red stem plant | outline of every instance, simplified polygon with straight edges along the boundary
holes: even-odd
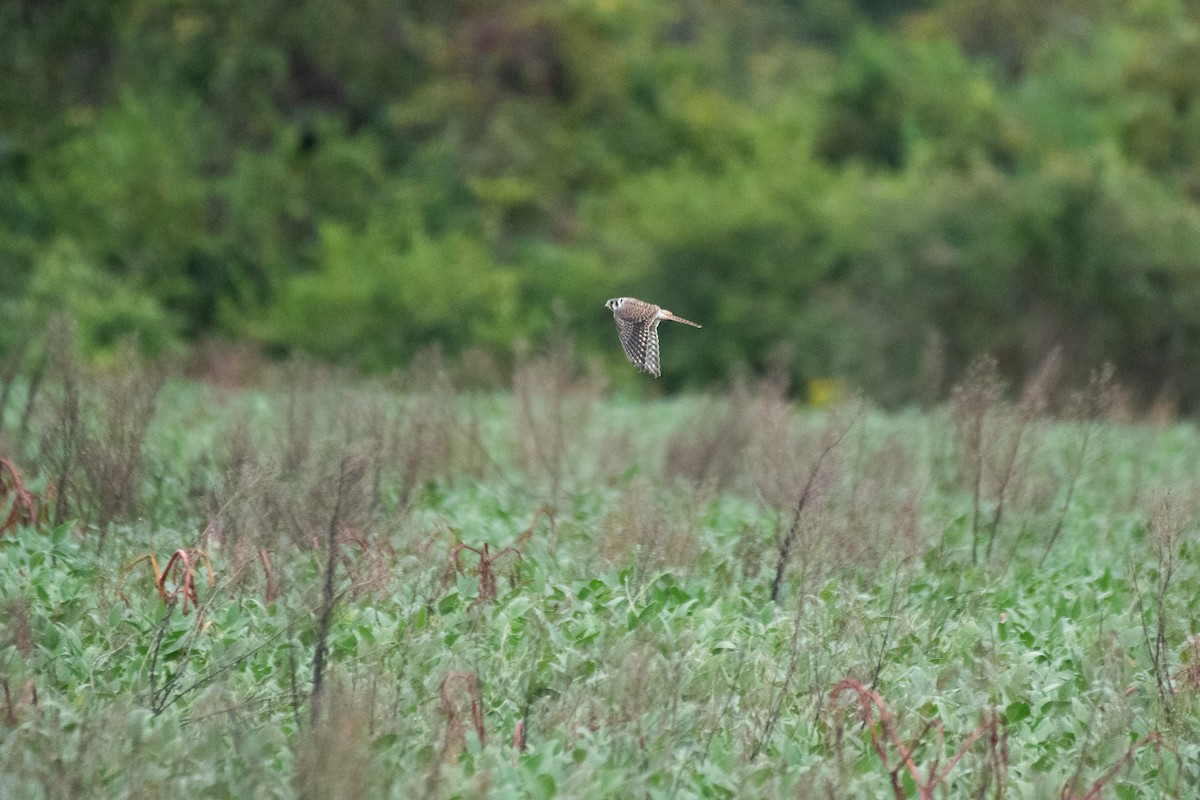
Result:
[[[139,563],[148,562],[154,575],[156,589],[164,605],[171,605],[182,596],[183,603],[182,610],[186,615],[189,601],[195,609],[199,607],[194,576],[199,561],[203,562],[207,572],[209,587],[215,582],[211,561],[205,552],[198,548],[181,548],[173,552],[165,568],[160,571],[157,559],[153,553],[145,554],[134,559],[123,568],[118,583],[118,595],[128,607],[130,600],[121,588],[127,576]],[[166,582],[173,568],[182,575],[171,592],[167,591]]]
[[[872,744],[884,767],[889,773],[892,789],[896,800],[906,800],[907,796],[901,784],[901,772],[906,769],[917,788],[919,800],[933,800],[935,788],[946,783],[947,776],[973,745],[986,734],[990,758],[994,765],[997,779],[996,796],[1001,798],[1007,769],[1007,733],[1003,728],[998,715],[993,711],[984,716],[982,724],[970,733],[954,755],[943,767],[940,763],[945,744],[944,731],[940,720],[934,719],[925,723],[917,734],[907,743],[901,739],[893,717],[886,704],[878,693],[854,679],[844,679],[836,685],[829,695],[832,704],[845,692],[853,693],[858,701],[863,723],[871,738]],[[935,756],[924,777],[912,756],[930,731],[936,734]],[[900,757],[892,766],[888,748],[893,749]]]
[[[464,550],[475,554],[479,560],[478,572],[480,577],[479,593],[474,604],[479,604],[495,600],[497,592],[494,564],[504,556],[513,555],[518,559],[518,566],[522,557],[521,549],[531,538],[539,520],[543,516],[549,521],[552,533],[558,533],[554,517],[548,509],[543,507],[536,511],[530,525],[518,536],[513,545],[508,546],[494,553],[490,553],[489,544],[484,543],[480,549],[460,541],[450,549],[450,568],[446,575],[465,573],[460,558]]]
[[[511,554],[516,556],[520,561],[521,553],[515,546],[506,547],[492,555],[489,551],[489,545],[485,542],[481,548],[477,548],[465,543],[460,543],[451,549],[450,555],[452,571],[458,573],[464,572],[460,560],[460,556],[463,550],[469,551],[477,555],[479,560],[478,572],[480,577],[479,593],[474,604],[494,601],[497,594],[495,574],[493,566],[495,562],[504,556]]]
[[[266,603],[271,603],[275,600],[276,594],[268,552],[265,547],[259,547],[258,552],[264,571],[265,579],[264,598]]]
[[[513,741],[514,748],[518,754],[523,754],[526,750],[527,740],[523,720],[518,720],[515,727]],[[515,756],[514,761],[515,764]]]
[[[353,528],[344,526],[337,532],[338,544],[338,559],[346,573],[350,578],[350,596],[356,598],[372,591],[383,591],[395,575],[394,561],[396,553],[395,548],[387,541],[378,537],[370,539],[365,535],[358,535]],[[352,556],[347,545],[356,545],[359,551],[358,556]]]
[[[17,469],[9,459],[0,456],[0,510],[9,506],[9,512],[0,527],[0,537],[14,530],[19,526],[36,524],[42,520],[43,515],[40,510],[41,505],[35,495],[27,489]]]

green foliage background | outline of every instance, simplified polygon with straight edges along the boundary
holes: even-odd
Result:
[[[1021,377],[1056,343],[1080,373],[1107,359],[1146,396],[1167,390],[1192,407],[1200,398],[1200,209],[1200,10],[1182,0],[961,0],[768,0],[752,4],[713,0],[463,0],[258,2],[147,0],[24,2],[0,4],[0,348],[57,310],[73,312],[90,347],[103,350],[131,331],[152,351],[216,334],[377,368],[402,364],[434,340],[452,355],[479,348],[505,366],[519,342],[544,339],[555,325],[569,324],[583,353],[615,365],[621,360],[602,301],[623,294],[648,297],[706,325],[704,335],[669,336],[667,386],[715,381],[740,362],[762,371],[783,362],[799,380],[839,377],[892,404],[919,395],[922,352],[938,339],[952,373],[977,351],[995,351],[1009,376]]]

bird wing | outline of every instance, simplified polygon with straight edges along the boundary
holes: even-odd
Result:
[[[657,331],[658,319],[638,320],[615,316],[616,322],[622,347],[631,363],[640,370],[659,376],[659,347]]]
[[[646,326],[646,345],[642,368],[646,372],[653,374],[656,378],[660,376],[660,354],[658,330],[659,320],[656,319]]]

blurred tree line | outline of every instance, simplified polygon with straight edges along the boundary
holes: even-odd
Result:
[[[744,363],[757,372],[784,366],[800,381],[839,377],[888,403],[907,402],[980,351],[992,351],[1017,379],[1057,343],[1079,371],[1109,360],[1146,395],[1169,390],[1193,408],[1200,397],[1200,8],[1186,0],[562,0],[11,0],[0,7],[0,345],[11,345],[57,309],[73,313],[90,348],[103,350],[131,331],[151,351],[214,335],[380,368],[403,363],[433,340],[452,355],[479,348],[505,365],[520,341],[538,342],[565,325],[585,355],[615,363],[622,359],[604,300],[622,293],[651,299],[705,324],[704,336],[668,335],[664,381],[701,385]]]

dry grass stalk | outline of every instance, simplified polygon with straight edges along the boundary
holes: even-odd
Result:
[[[1061,376],[1063,364],[1061,348],[1056,347],[1050,353],[1023,389],[1021,400],[1014,409],[1007,409],[1007,439],[1000,447],[1000,464],[994,492],[995,506],[990,522],[984,560],[990,560],[995,540],[1001,525],[1010,486],[1016,473],[1027,431],[1034,420],[1043,413],[1048,405],[1051,392]]]
[[[737,381],[727,397],[719,401],[710,401],[708,406],[675,428],[668,439],[665,450],[665,475],[682,478],[695,485],[713,487],[717,492],[732,488],[745,473],[745,458],[754,439],[758,421],[752,393],[744,381]]]
[[[762,382],[750,402],[748,408],[754,429],[750,458],[754,493],[770,508],[781,511],[790,508],[795,500],[796,487],[802,483],[806,466],[800,454],[820,448],[819,433],[798,433],[795,409],[786,397],[786,381]]]
[[[392,445],[399,417],[388,409],[383,393],[375,391],[324,391],[316,387],[311,396],[283,398],[289,410],[260,430],[248,412],[231,414],[229,425],[219,435],[214,454],[216,481],[198,489],[199,511],[210,519],[205,535],[216,546],[247,547],[252,553],[264,548],[275,553],[298,546],[320,549],[328,534],[327,524],[337,497],[338,475],[332,473],[345,455],[353,452],[359,476],[345,488],[339,530],[360,531],[376,530],[384,510],[383,487],[400,483],[390,471],[394,462]],[[293,366],[288,392],[296,396],[315,379],[301,367]],[[298,443],[300,420],[310,426],[305,443]],[[383,555],[372,547],[373,555]]]
[[[919,456],[910,443],[898,434],[857,436],[853,450],[841,445],[836,453],[830,453],[814,478],[813,454],[823,453],[833,429],[866,410],[860,401],[851,401],[836,412],[819,428],[798,428],[794,412],[777,386],[765,384],[753,402],[759,426],[753,451],[754,481],[757,495],[776,515],[777,543],[783,542],[783,521],[794,517],[798,489],[813,478],[801,524],[793,538],[789,557],[792,562],[802,561],[805,581],[816,576],[808,568],[819,563],[818,555],[832,565],[878,568],[898,555],[903,559],[923,551],[926,543],[920,524],[920,505],[924,487],[914,466]]]
[[[81,369],[78,362],[75,329],[72,323],[60,321],[53,324],[48,334],[48,348],[53,354],[52,368],[61,381],[61,393],[51,407],[51,422],[42,434],[39,449],[38,461],[44,473],[50,476],[55,488],[55,500],[52,524],[56,527],[64,522],[70,507],[70,499],[75,497],[80,454],[85,444],[84,410]],[[23,419],[22,425],[23,431],[26,423]],[[34,390],[31,385],[31,398]]]
[[[313,362],[299,358],[290,363],[284,377],[283,414],[277,418],[273,430],[280,470],[285,477],[292,478],[306,472],[319,455],[315,450],[325,443],[326,437],[318,422],[318,406],[331,382],[328,372]]]
[[[1181,501],[1170,492],[1162,492],[1154,502],[1150,514],[1150,540],[1154,549],[1156,564],[1148,602],[1141,585],[1136,567],[1131,568],[1131,582],[1135,595],[1143,633],[1143,642],[1149,656],[1159,698],[1168,723],[1174,718],[1176,692],[1169,664],[1170,658],[1167,631],[1168,624],[1167,601],[1176,572],[1176,558],[1182,538],[1194,517],[1194,510],[1184,507]]]
[[[982,522],[985,468],[990,424],[994,424],[994,411],[1001,399],[1003,388],[997,373],[997,363],[994,357],[985,356],[976,360],[969,369],[964,382],[952,390],[951,407],[960,470],[966,469],[964,477],[972,492],[972,563],[978,563],[978,537]]]
[[[340,531],[344,514],[348,513],[356,485],[361,483],[363,475],[363,461],[346,452],[341,459],[326,541],[327,551],[323,579],[322,602],[319,610],[313,661],[313,685],[310,698],[312,723],[317,723],[320,718],[325,663],[327,655],[327,638],[331,625],[336,598],[335,593],[335,573],[339,555]]]
[[[785,700],[792,698],[792,686],[799,668],[800,656],[800,638],[803,618],[802,605],[798,602],[792,622],[792,630],[789,642],[787,664],[782,681],[772,694],[764,720],[750,750],[750,760],[754,762],[765,749],[782,717]]]
[[[456,760],[466,748],[466,729],[469,722],[476,735],[481,747],[487,743],[483,717],[483,705],[477,677],[470,672],[452,671],[447,673],[439,685],[439,692],[442,710],[446,717],[446,726],[441,753],[442,760],[448,762]]]
[[[700,552],[697,516],[704,506],[708,490],[702,487],[691,493],[670,493],[658,487],[649,478],[631,480],[620,496],[615,506],[603,519],[599,541],[599,555],[608,563],[624,565],[636,558],[639,575],[652,573],[660,569],[671,567],[685,567],[694,563]]]
[[[220,338],[208,338],[197,343],[191,350],[184,372],[189,379],[224,389],[238,389],[262,383],[265,361],[263,353],[253,343],[228,341]]]
[[[880,439],[871,435],[857,437],[855,454],[846,456],[849,492],[830,499],[831,508],[822,524],[822,539],[832,562],[838,566],[874,570],[915,558],[925,551],[927,540],[922,527],[921,505],[925,487],[920,470],[913,469],[918,456],[909,441],[894,433]]]
[[[545,519],[549,525],[552,540],[556,542],[558,534],[558,528],[556,520],[551,510],[544,506],[539,508],[535,511],[530,524],[516,539],[513,546],[518,549],[522,548],[533,536],[541,519]]]
[[[1017,480],[1029,478],[1024,466],[1037,442],[1030,442],[1028,434],[1034,421],[1045,412],[1062,373],[1062,350],[1055,348],[1024,387],[1019,403],[1011,404],[1004,400],[1004,384],[999,377],[997,361],[991,356],[982,356],[972,363],[963,382],[953,389],[951,401],[951,414],[954,425],[954,439],[960,477],[970,489],[972,498],[971,539],[972,564],[978,564],[981,536],[987,535],[983,559],[989,561],[1009,503],[1020,491]],[[985,507],[991,503],[991,514],[985,516]]]
[[[0,640],[0,648],[5,648],[11,645],[19,656],[28,657],[34,652],[35,640],[33,622],[31,618],[31,606],[29,600],[24,597],[18,597],[9,600],[3,604],[2,609],[9,635],[8,640]]]
[[[384,593],[396,575],[395,560],[397,550],[388,542],[378,537],[373,537],[369,534],[360,534],[351,528],[343,527],[338,534],[341,544],[339,551],[339,559],[346,573],[350,577],[349,596],[354,600],[371,593]],[[357,556],[351,558],[349,545],[354,545],[357,551]]]
[[[1122,403],[1121,389],[1113,381],[1114,367],[1107,363],[1101,370],[1093,372],[1084,391],[1075,393],[1067,405],[1067,419],[1079,421],[1082,427],[1078,438],[1078,445],[1071,453],[1067,469],[1065,496],[1055,524],[1051,531],[1039,562],[1039,567],[1043,565],[1051,550],[1061,533],[1091,446],[1099,432],[1102,423],[1113,415]]]
[[[793,507],[791,521],[786,532],[778,538],[776,567],[770,594],[772,602],[778,603],[784,577],[792,556],[793,550],[805,532],[805,527],[809,522],[809,512],[813,506],[819,506],[826,492],[827,471],[832,460],[831,455],[863,414],[862,406],[856,406],[844,417],[834,416],[822,435],[821,446],[804,479]]]
[[[399,505],[407,507],[418,487],[450,471],[460,459],[460,455],[472,438],[463,417],[460,399],[439,350],[432,349],[419,354],[404,376],[401,388],[404,394],[404,402],[399,419],[389,440],[390,457],[399,465],[400,477]]]
[[[256,585],[255,577],[261,569],[263,576],[262,592],[263,602],[267,604],[274,602],[278,595],[276,580],[271,563],[269,551],[264,547],[255,547],[239,540],[233,546],[232,553],[227,555],[228,565],[222,580],[222,585],[228,589],[239,588],[244,589]],[[200,544],[208,547],[220,538],[220,524],[218,519],[209,522],[200,537]]]
[[[184,686],[183,681],[199,635],[210,628],[205,613],[217,595],[210,593],[204,605],[200,607],[184,639],[168,652],[164,652],[164,648],[181,592],[177,592],[167,595],[166,611],[158,625],[150,651],[149,676],[149,706],[153,716],[158,716],[176,702],[192,692],[210,683],[220,671],[212,672]],[[160,664],[164,667],[160,675]]]
[[[244,541],[253,548],[264,547],[269,548],[310,542],[316,532],[308,528],[301,519],[311,520],[318,509],[305,503],[305,498],[312,498],[311,487],[285,478],[277,461],[269,453],[261,453],[246,416],[236,416],[228,429],[221,433],[215,446],[217,485],[204,493],[202,508],[209,521],[203,536],[208,547],[241,546]]]
[[[20,723],[26,709],[38,707],[38,695],[36,685],[32,680],[28,680],[23,688],[20,697],[14,700],[8,679],[3,677],[0,681],[3,690],[4,704],[4,721],[7,726],[14,727]]]
[[[88,384],[96,403],[94,426],[86,435],[79,457],[83,479],[84,503],[88,506],[101,533],[100,546],[112,523],[132,519],[137,513],[145,461],[144,447],[149,427],[154,417],[158,396],[165,380],[165,371],[160,367],[144,367],[139,364],[135,342],[125,341],[119,359],[123,367],[100,373]]]
[[[572,349],[566,337],[558,337],[558,343],[545,356],[535,359],[522,358],[514,371],[512,389],[513,414],[512,421],[513,444],[517,465],[524,471],[548,480],[551,503],[559,502],[564,484],[578,468],[579,454],[587,444],[586,432],[600,394],[600,385],[597,380],[583,376],[575,369]]]

